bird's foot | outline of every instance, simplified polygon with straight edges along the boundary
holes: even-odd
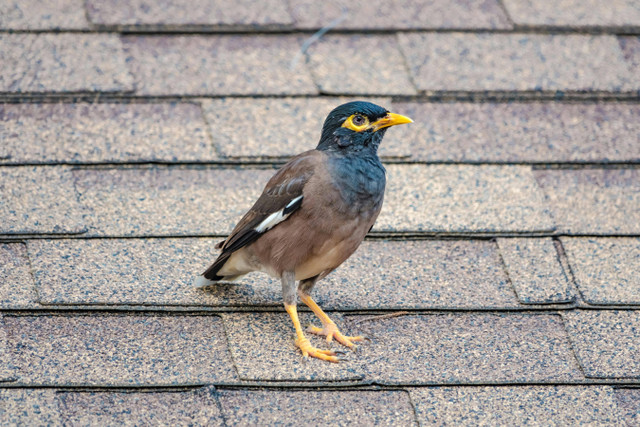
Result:
[[[335,323],[327,323],[321,328],[312,325],[308,327],[308,332],[326,337],[327,342],[331,342],[335,338],[336,341],[343,345],[352,349],[356,349],[356,345],[352,342],[364,341],[364,337],[360,336],[354,336],[352,337],[343,335],[338,329]]]
[[[296,339],[295,343],[300,349],[302,353],[305,358],[309,357],[314,357],[319,359],[336,363],[340,361],[335,352],[331,350],[322,350],[312,346],[309,340],[305,337]]]

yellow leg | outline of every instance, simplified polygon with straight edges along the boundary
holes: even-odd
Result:
[[[317,304],[309,295],[300,295],[300,297],[302,302],[308,306],[322,322],[323,328],[319,328],[311,325],[308,330],[311,333],[326,336],[327,342],[331,342],[334,337],[341,344],[354,349],[356,348],[354,341],[358,342],[364,340],[364,337],[360,336],[351,337],[343,335],[338,329],[336,325],[322,309]]]
[[[291,305],[285,304],[285,309],[293,321],[297,337],[295,342],[302,352],[304,357],[308,357],[309,356],[332,362],[339,362],[338,356],[336,358],[336,353],[330,350],[321,350],[312,346],[304,334],[298,317],[296,305]]]

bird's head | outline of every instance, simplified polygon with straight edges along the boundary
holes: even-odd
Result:
[[[359,152],[365,150],[371,150],[375,153],[388,127],[413,122],[410,118],[397,114],[391,113],[384,108],[370,102],[356,101],[338,106],[328,115],[323,125],[321,138],[317,150],[344,152],[345,154]]]

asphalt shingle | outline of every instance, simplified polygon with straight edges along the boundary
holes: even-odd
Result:
[[[414,412],[407,393],[402,391],[238,391],[226,390],[219,393],[221,406],[227,423],[231,425],[330,425],[334,426],[365,425],[415,426],[416,422]]]
[[[324,119],[331,110],[340,104],[362,98],[343,98],[329,97],[325,98],[266,98],[262,99],[226,98],[204,101],[203,105],[207,121],[210,126],[213,140],[223,156],[231,158],[286,158],[316,147],[319,140]],[[410,151],[405,141],[399,141],[394,131],[387,134],[379,151],[381,157],[406,157],[410,155]],[[369,101],[391,109],[391,98],[368,98]],[[239,123],[243,123],[243,132],[238,132]]]
[[[79,30],[88,29],[88,24],[85,16],[83,2],[82,0],[60,0],[54,1],[32,0],[22,0],[18,1],[6,1],[0,2],[0,29],[19,30]]]
[[[636,388],[626,388],[624,389],[617,389],[615,392],[619,408],[621,411],[625,420],[629,426],[640,425],[640,389]]]
[[[581,310],[562,313],[568,333],[574,349],[586,376],[592,378],[635,378],[640,377],[640,311],[589,311]]]
[[[614,396],[615,390],[609,386],[576,387],[572,386],[521,386],[517,387],[434,387],[409,390],[421,425],[446,425],[467,426],[490,425],[621,425],[622,421]]]
[[[548,170],[534,170],[536,179],[546,195],[559,231],[571,234],[640,234],[640,174],[638,169],[608,169]]]
[[[7,350],[10,362],[17,370],[18,381],[25,384],[38,385],[107,385],[112,386],[189,384],[231,380],[235,378],[221,320],[212,316],[112,315],[61,315],[57,316],[4,316],[4,325],[7,336]]]
[[[355,325],[351,322],[353,332],[370,337],[373,341],[361,345],[356,356],[366,374],[366,378],[379,382],[394,384],[427,384],[556,382],[582,379],[582,374],[572,352],[560,318],[553,315],[542,315],[458,313],[399,317],[387,319],[365,321]],[[363,318],[358,316],[350,317],[351,321]]]
[[[62,425],[56,405],[56,391],[49,389],[0,389],[0,424],[4,426],[36,425],[45,426],[53,426]]]
[[[3,327],[3,317],[4,316],[0,315],[0,383],[4,381],[10,381],[14,379],[15,375],[15,370],[9,363],[9,357],[7,351],[7,343],[6,334]],[[0,406],[0,418],[1,416],[1,410],[2,406]]]
[[[557,1],[549,0],[505,0],[504,5],[510,17],[517,26],[536,27],[569,27],[573,28],[596,27],[640,27],[640,5],[635,0],[593,0],[583,1],[561,0]]]
[[[0,234],[35,234],[39,233],[52,234],[80,233],[85,231],[82,218],[82,213],[73,184],[71,174],[68,168],[62,167],[55,168],[35,167],[1,167],[0,172]]]
[[[274,0],[255,2],[248,0],[162,0],[149,3],[143,0],[126,1],[122,0],[88,0],[87,5],[87,15],[91,22],[100,26],[112,27],[131,30],[172,29],[188,30],[219,29],[226,30],[230,29],[241,30],[275,29],[290,27],[292,22],[285,0]]]
[[[199,105],[190,103],[128,104],[92,104],[67,103],[63,104],[0,104],[0,138],[3,142],[0,152],[0,162],[11,163],[53,163],[118,162],[173,161],[201,161],[215,159],[217,156],[209,138]]]
[[[136,36],[124,37],[123,41],[128,57],[129,64],[136,83],[136,92],[141,95],[307,95],[318,93],[303,60],[299,61],[295,68],[291,68],[292,59],[300,49],[301,44],[299,36],[232,36]]]
[[[630,70],[634,71],[640,68],[640,37],[619,37],[618,41],[619,40],[623,55],[629,66]]]
[[[99,391],[77,392],[62,392],[58,394],[61,415],[64,425],[84,426],[95,425],[150,425],[161,425],[168,426],[173,425],[222,426],[224,423],[212,388],[203,388],[192,391],[145,391],[141,392],[129,391]]]
[[[430,161],[487,162],[640,162],[640,145],[637,140],[640,129],[640,108],[637,104],[615,103],[600,103],[578,104],[553,102],[539,103],[427,103],[404,102],[393,104],[393,110],[415,119],[412,125],[399,127],[392,136],[411,152],[412,159]]]
[[[126,92],[133,90],[133,80],[127,69],[120,39],[114,35],[98,34],[82,34],[64,33],[62,34],[0,34],[0,92],[18,93],[69,92]]]
[[[401,0],[391,4],[382,0],[357,0],[346,3],[320,2],[309,0],[290,0],[290,9],[298,28],[315,29],[323,27],[344,15],[344,19],[337,24],[335,28],[355,30],[372,29],[378,30],[387,29],[507,29],[512,27],[498,1],[492,0],[455,1],[439,0],[423,0],[419,1]]]
[[[416,93],[395,37],[391,36],[359,36],[328,36],[310,46],[307,52],[309,67],[320,92],[328,94],[390,95],[411,95]]]
[[[85,220],[89,228],[89,234],[122,236],[143,235],[178,235],[182,234],[205,235],[228,233],[257,199],[274,170],[247,170],[155,167],[151,168],[121,169],[79,169],[73,171],[80,202],[87,211]]]
[[[31,272],[27,251],[24,243],[0,243],[0,308],[19,308],[32,307],[37,299],[36,290]]]
[[[502,258],[505,263],[511,282],[515,288],[519,301],[526,304],[547,304],[568,302],[573,300],[571,288],[559,259],[554,243],[550,238],[535,239],[531,238],[502,238],[497,240]]]
[[[223,315],[230,350],[240,379],[262,381],[310,381],[314,382],[353,381],[363,379],[363,373],[359,366],[358,353],[348,353],[349,360],[335,364],[312,358],[305,360],[294,342],[296,336],[292,321],[283,308],[281,312],[273,313],[236,313]],[[327,344],[324,338],[306,333],[313,346],[323,349],[345,350],[345,348],[335,342]],[[321,325],[312,313],[299,311],[299,316],[303,328],[310,324]],[[345,335],[344,321],[341,315],[331,315],[332,318]]]
[[[640,279],[637,274],[640,269],[640,238],[579,238],[563,237],[561,240],[567,254],[577,285],[581,292],[585,301],[591,304],[640,304]]]
[[[617,40],[614,36],[570,35],[437,33],[399,34],[399,41],[418,89],[428,92],[457,91],[609,91],[617,92],[636,90],[640,87],[640,78],[628,68]]]
[[[548,231],[553,230],[555,226],[544,201],[544,195],[535,180],[530,167],[522,166],[425,165],[387,165],[387,185],[385,205],[373,230],[380,231],[421,231],[435,233],[494,233]]]

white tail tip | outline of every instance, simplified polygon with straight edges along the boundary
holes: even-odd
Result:
[[[200,288],[208,286],[213,284],[216,282],[206,279],[204,276],[200,275],[195,278],[195,279],[193,283],[193,287]]]

